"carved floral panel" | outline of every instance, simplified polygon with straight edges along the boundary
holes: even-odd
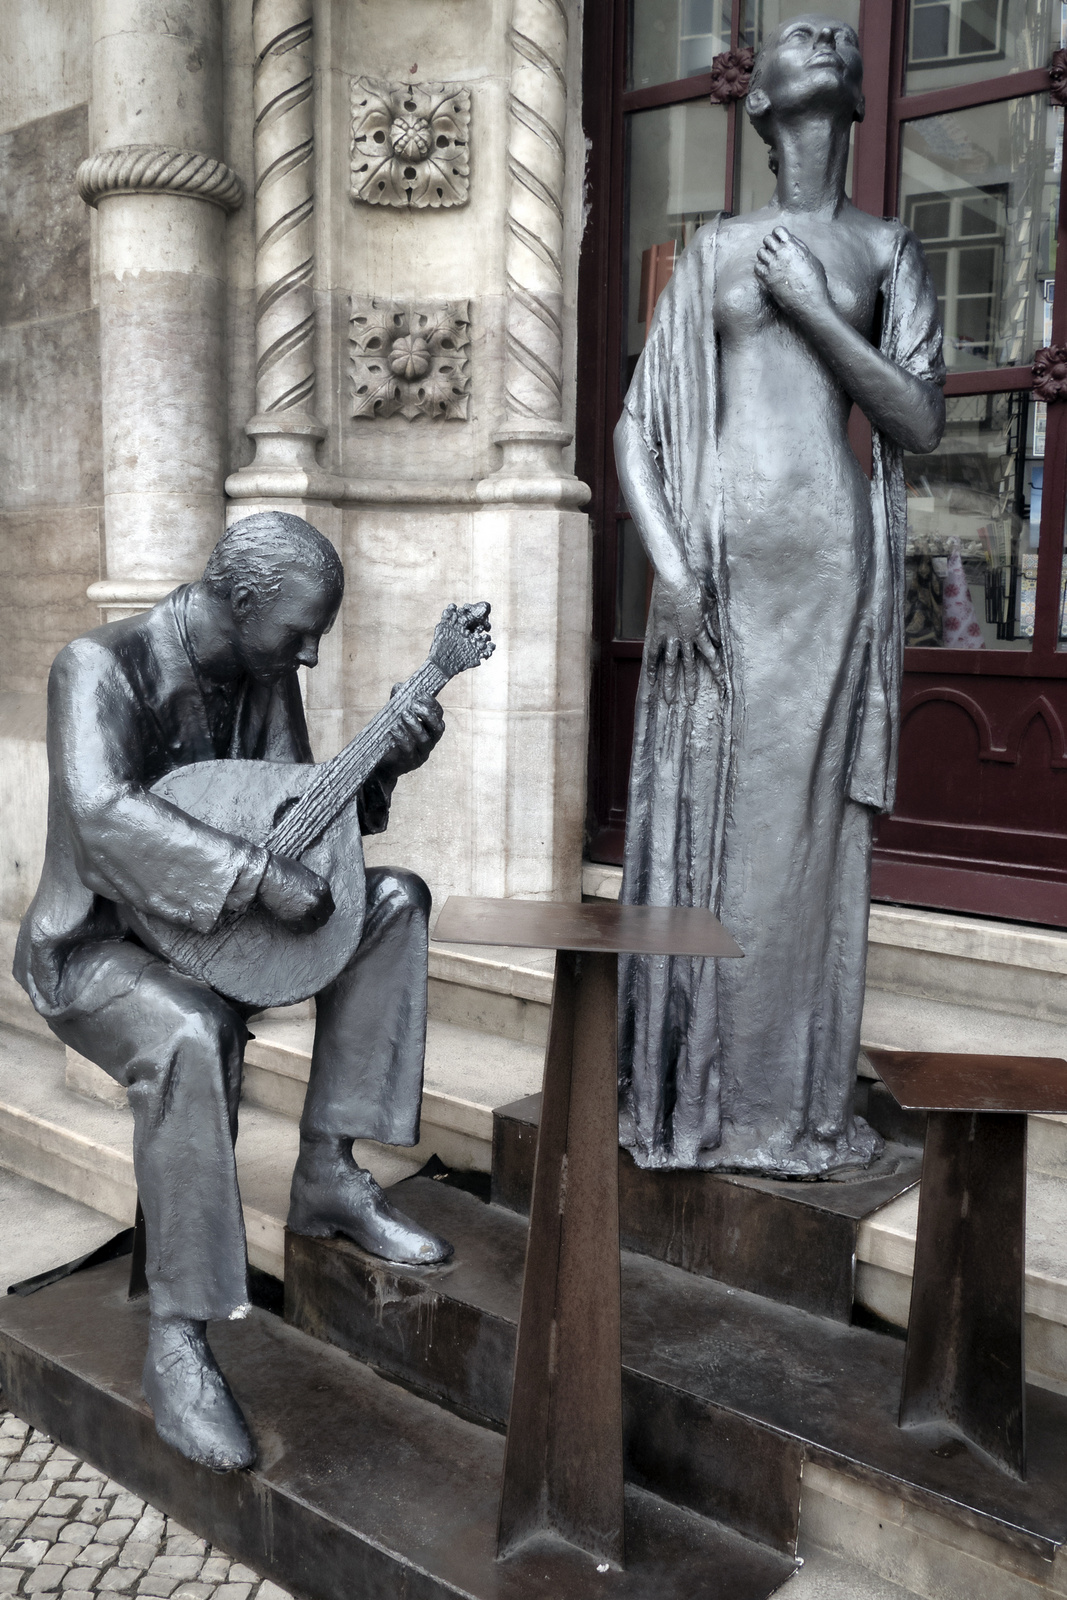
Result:
[[[469,413],[470,384],[469,357],[469,302],[461,301],[415,305],[355,296],[351,297],[350,354],[353,395],[352,417],[388,417],[399,413],[410,420],[419,417],[467,420]]]
[[[397,85],[362,77],[352,83],[351,197],[368,204],[423,208],[451,207],[465,204],[468,200],[470,91],[461,85],[429,82]]]

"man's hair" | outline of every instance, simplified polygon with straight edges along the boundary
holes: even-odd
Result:
[[[298,516],[275,511],[255,513],[233,524],[214,547],[203,572],[202,581],[209,590],[228,599],[236,586],[245,586],[256,594],[261,605],[277,596],[286,573],[297,566],[318,580],[324,589],[332,589],[340,600],[344,587],[343,568],[335,548],[318,530]]]

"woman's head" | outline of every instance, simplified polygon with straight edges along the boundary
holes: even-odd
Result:
[[[856,32],[849,24],[818,14],[806,14],[781,23],[765,41],[756,59],[745,106],[756,131],[772,147],[771,166],[777,171],[774,156],[776,126],[781,120],[811,112],[836,114],[845,126],[863,119],[862,64]]]

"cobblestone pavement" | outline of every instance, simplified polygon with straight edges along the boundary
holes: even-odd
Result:
[[[99,1596],[153,1597],[157,1600],[292,1600],[285,1590],[235,1561],[4,1410],[0,1409],[0,1600],[27,1596]]]

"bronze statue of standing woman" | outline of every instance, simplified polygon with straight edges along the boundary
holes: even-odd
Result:
[[[705,225],[685,252],[661,299],[615,435],[621,488],[655,570],[637,711],[622,899],[630,903],[709,905],[740,942],[746,960],[722,964],[670,958],[624,957],[621,994],[620,1083],[622,1138],[640,1166],[744,1170],[802,1178],[867,1164],[881,1147],[877,1135],[851,1111],[864,990],[873,820],[893,804],[899,716],[906,524],[901,452],[934,450],[944,427],[942,340],[935,294],[918,241],[905,227],[855,210],[843,192],[852,123],[863,118],[862,64],[853,28],[817,15],[781,24],[758,55],[746,107],[778,177],[775,197],[765,210]],[[846,434],[853,402],[870,418],[874,437],[873,482],[861,471]]]

